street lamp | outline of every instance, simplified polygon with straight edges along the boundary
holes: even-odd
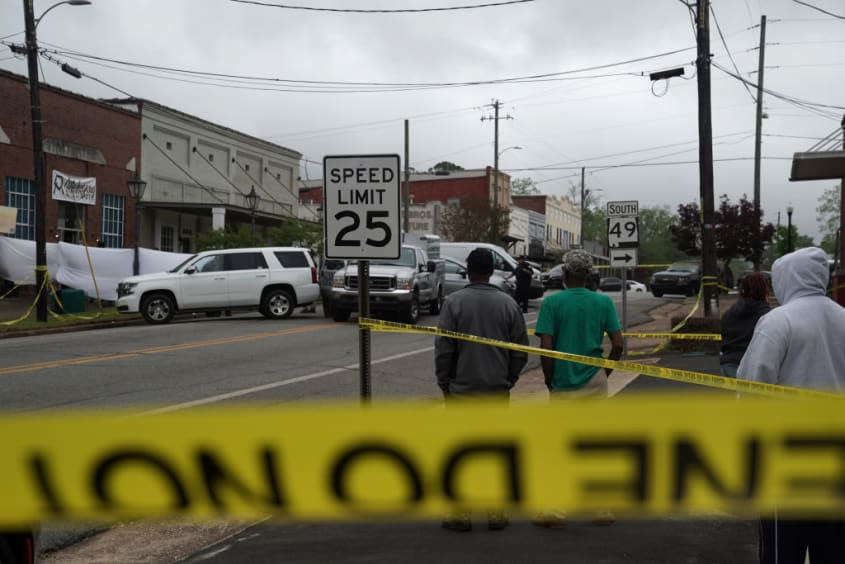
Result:
[[[791,205],[787,207],[788,224],[787,237],[787,253],[791,253],[793,251],[792,230],[792,216],[794,209]]]
[[[254,186],[251,186],[251,190],[245,197],[247,205],[250,210],[251,214],[251,234],[254,239],[255,236],[255,214],[260,200],[260,196],[256,192]]]
[[[30,95],[33,161],[34,175],[36,239],[36,266],[35,271],[38,296],[36,311],[37,320],[45,323],[48,319],[48,303],[43,293],[47,271],[46,248],[46,193],[44,184],[42,122],[38,75],[38,53],[36,29],[47,13],[61,4],[86,5],[92,3],[87,0],[68,0],[52,5],[36,19],[34,15],[33,0],[23,0],[25,25],[25,37]]]
[[[131,178],[127,181],[128,189],[131,196],[135,202],[135,219],[133,233],[134,231],[134,247],[133,270],[133,275],[139,275],[139,240],[141,201],[143,197],[147,183],[136,175]]]

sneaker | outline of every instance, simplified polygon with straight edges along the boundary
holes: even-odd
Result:
[[[509,521],[504,512],[500,511],[492,511],[488,513],[488,529],[492,531],[499,531],[505,529],[509,525]]]
[[[442,528],[453,531],[460,532],[464,532],[471,531],[472,526],[469,514],[460,512],[452,514],[444,520],[441,523]]]
[[[531,519],[531,523],[536,526],[541,527],[555,529],[560,529],[565,528],[567,524],[566,515],[564,512],[558,511],[551,511],[553,512],[540,513],[536,515]]]
[[[606,526],[614,524],[616,521],[615,515],[611,512],[607,511],[601,511],[592,521],[594,525],[601,526]]]

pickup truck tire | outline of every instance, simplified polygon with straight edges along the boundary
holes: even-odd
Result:
[[[656,297],[661,297],[663,296],[663,292],[660,290],[653,289],[652,292],[655,298]]]
[[[172,299],[169,295],[162,293],[154,293],[145,297],[141,305],[141,312],[145,321],[150,324],[165,324],[171,321],[175,313],[175,305]]]
[[[401,317],[403,322],[410,324],[416,324],[419,318],[419,299],[417,295],[414,295],[409,305],[404,308],[401,312]]]
[[[433,315],[439,314],[442,308],[443,300],[444,300],[442,288],[438,288],[437,295],[435,299],[429,303],[429,313]]]
[[[263,315],[268,318],[281,320],[290,317],[294,309],[294,300],[288,291],[281,289],[273,289],[266,292],[263,297],[260,310]]]
[[[687,290],[686,295],[690,297],[696,296],[698,293],[698,287],[694,286],[690,286]]]
[[[332,308],[331,313],[332,317],[335,322],[345,322],[349,320],[351,312],[346,310],[342,310],[338,308]]]

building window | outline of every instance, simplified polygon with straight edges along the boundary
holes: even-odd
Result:
[[[125,196],[104,193],[103,198],[102,221],[102,236],[101,238],[102,246],[109,248],[122,248],[124,239],[125,217]],[[138,230],[138,225],[134,227]]]
[[[160,250],[168,252],[174,252],[174,237],[175,239],[174,230],[173,226],[161,225],[160,244]]]
[[[6,177],[5,183],[7,206],[17,208],[17,218],[14,232],[10,236],[18,239],[35,240],[35,192],[32,180],[10,177]]]

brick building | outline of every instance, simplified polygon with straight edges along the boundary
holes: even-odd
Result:
[[[135,205],[128,192],[127,181],[140,168],[141,148],[141,119],[137,114],[85,97],[41,83],[42,127],[44,157],[46,242],[65,242],[114,247],[128,247],[134,236],[132,220]],[[32,133],[28,81],[26,77],[0,70],[0,165],[0,204],[18,209],[15,231],[9,236],[35,240],[35,187],[33,181]]]

